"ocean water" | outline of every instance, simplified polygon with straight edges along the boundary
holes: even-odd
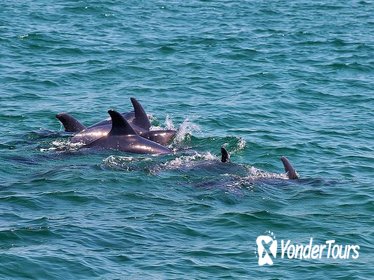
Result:
[[[374,1],[139,1],[39,1],[0,1],[0,279],[332,279],[373,279],[374,235],[374,109]],[[77,149],[71,145],[55,115],[60,112],[70,112],[87,126],[108,117],[107,109],[131,110],[129,97],[136,97],[151,115],[153,126],[178,128],[178,136],[171,145],[176,153],[166,156],[133,155],[114,151],[96,152]],[[281,239],[296,244],[323,244],[330,239],[339,244],[360,246],[358,258],[293,259],[283,258],[279,249],[273,265],[259,266],[256,238],[261,235],[273,236],[281,247]],[[301,180],[286,180],[280,159],[283,155],[288,157],[300,174]],[[225,144],[231,154],[232,164],[219,164],[219,148]]]

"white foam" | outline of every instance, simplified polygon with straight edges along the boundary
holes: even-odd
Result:
[[[104,159],[103,160],[103,165],[114,168],[125,168],[129,170],[131,163],[135,162],[146,161],[152,161],[152,159],[147,157],[142,157],[122,156],[117,156],[111,155]]]
[[[237,147],[236,151],[244,150],[244,149],[246,146],[246,141],[244,139],[240,137],[238,143],[237,142]]]
[[[165,128],[169,130],[175,130],[175,125],[174,127],[173,121],[169,115],[166,115],[165,122]]]
[[[283,173],[282,174],[276,173],[267,172],[263,170],[258,169],[254,167],[250,167],[249,170],[248,180],[249,179],[288,179],[287,175]]]
[[[56,151],[75,151],[79,150],[83,145],[84,147],[84,143],[79,142],[77,143],[72,143],[68,140],[56,140],[51,143],[52,146],[48,148],[41,148],[40,150],[41,152]]]
[[[196,153],[192,155],[180,156],[174,159],[163,164],[162,165],[163,167],[173,169],[181,167],[181,166],[190,167],[197,163],[201,163],[201,161],[214,161],[218,160],[218,158],[210,153],[211,152],[207,152],[202,154],[195,152]]]

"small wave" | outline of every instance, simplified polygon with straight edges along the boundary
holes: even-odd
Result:
[[[236,142],[234,147],[232,148],[231,153],[235,153],[241,151],[242,149],[243,151],[246,146],[246,142],[243,138],[239,137],[238,139],[237,137],[237,142]],[[227,147],[228,145],[228,143],[223,144],[224,147]]]
[[[27,39],[29,36],[29,34],[27,33],[20,35],[17,37],[22,40],[25,39]]]
[[[66,132],[61,129],[59,131],[55,131],[44,129],[38,129],[40,130],[30,132],[26,134],[27,138],[32,139],[54,138],[59,137],[71,136],[71,134]],[[62,128],[62,125],[61,126]]]

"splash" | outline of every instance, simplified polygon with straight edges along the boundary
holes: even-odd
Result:
[[[171,118],[169,115],[166,115],[165,122],[165,128],[169,130],[175,130],[175,127]]]
[[[176,144],[181,143],[187,136],[192,134],[192,132],[196,131],[200,131],[200,127],[198,125],[194,124],[187,118],[186,118],[180,126],[174,139],[173,143]]]
[[[199,126],[193,123],[192,122],[189,118],[186,118],[179,127],[180,128],[176,128],[172,119],[169,115],[166,115],[165,120],[163,125],[152,125],[150,129],[151,131],[154,130],[177,130],[176,136],[174,137],[173,144],[179,144],[195,131],[201,131]],[[157,119],[153,117],[152,122],[157,121]]]
[[[164,130],[162,129],[171,130],[175,130],[175,125],[174,127],[173,121],[169,115],[166,115],[165,119],[164,124],[163,126],[157,125],[152,125],[150,129],[151,130]],[[153,117],[149,117],[151,122],[151,123],[156,122],[157,122],[157,118]]]
[[[244,150],[244,149],[246,146],[246,141],[242,138],[240,136],[238,143],[237,142],[237,146],[235,150],[235,151],[239,151]]]
[[[151,124],[155,122],[157,123],[158,122],[157,118],[153,115],[151,114],[147,114],[147,116]]]

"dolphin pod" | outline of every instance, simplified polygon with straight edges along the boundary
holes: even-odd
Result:
[[[131,112],[127,112],[121,114],[131,126],[139,136],[163,145],[169,144],[176,134],[176,130],[150,130],[151,125],[147,115],[139,102],[135,98],[131,98],[131,102],[135,111]],[[72,143],[81,143],[87,145],[102,137],[107,135],[110,131],[112,127],[112,120],[110,119],[101,121],[87,128],[72,116],[66,113],[60,113],[55,116],[63,125],[66,132],[72,132],[74,134],[71,140]]]
[[[85,126],[72,116],[66,113],[59,113],[55,117],[63,124],[65,131],[73,133],[71,140],[72,143],[83,143],[83,148],[100,149],[112,149],[131,153],[144,154],[169,154],[173,152],[170,149],[164,146],[170,142],[176,134],[176,130],[150,130],[151,125],[147,115],[140,103],[134,98],[130,98],[134,111],[121,113],[113,110],[108,111],[110,118],[99,122],[88,127]],[[292,180],[300,178],[290,162],[286,157],[282,156],[281,158],[287,177]],[[221,160],[222,164],[226,164],[230,163],[230,153],[223,147],[221,147]]]

